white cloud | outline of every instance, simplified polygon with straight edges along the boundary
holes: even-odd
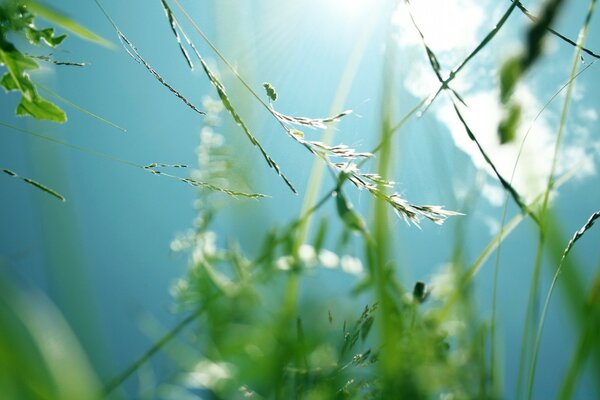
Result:
[[[497,128],[505,110],[499,101],[497,70],[501,60],[479,55],[452,82],[451,86],[463,96],[468,107],[460,106],[461,112],[483,148],[504,178],[510,181],[517,158],[519,163],[514,176],[513,185],[526,199],[530,200],[544,190],[551,170],[557,131],[556,116],[548,112],[536,117],[543,105],[530,84],[523,80],[512,95],[522,107],[521,121],[514,142],[500,145]],[[494,22],[490,22],[488,9],[491,3],[466,0],[443,2],[432,0],[421,0],[412,4],[411,9],[429,45],[446,68],[453,67],[474,48]],[[398,43],[404,52],[410,56],[411,62],[407,67],[404,83],[406,90],[416,97],[423,98],[433,93],[440,86],[426,58],[421,39],[413,27],[405,7],[401,5],[395,13],[393,19],[398,29]],[[570,133],[579,132],[569,137],[567,131],[555,173],[562,174],[580,162],[579,176],[583,177],[596,173],[592,154],[598,146],[589,139],[589,131],[582,124],[591,124],[599,117],[591,107],[579,111],[580,118],[576,119]],[[450,131],[455,144],[459,149],[469,155],[475,166],[486,170],[492,178],[497,179],[473,141],[468,137],[449,100],[442,94],[428,111]],[[483,195],[495,206],[501,200],[498,191],[488,184],[484,186]],[[495,48],[506,49],[514,48],[515,44],[498,37],[494,41]],[[584,94],[582,85],[576,85],[576,99]]]

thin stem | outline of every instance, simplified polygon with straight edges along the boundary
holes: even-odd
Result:
[[[564,134],[568,112],[573,90],[572,79],[568,86],[561,114],[557,136],[555,144],[551,168],[544,196],[541,213],[541,220],[542,222],[538,246],[538,250],[540,253],[544,242],[544,234],[543,229],[545,225],[545,220],[547,212],[550,194],[554,185],[554,177],[558,161],[560,148]],[[577,46],[572,65],[570,75],[570,79],[576,76],[583,43],[585,40],[596,4],[596,0],[591,0],[585,20],[579,36]],[[541,336],[541,329],[543,329],[543,320],[546,316],[543,313],[538,336],[534,340],[530,368],[528,376],[527,396],[530,400],[533,395],[533,387],[537,363],[537,358]],[[534,272],[534,280],[532,283],[533,294],[537,295],[537,291],[539,284],[539,266],[537,262]],[[526,320],[526,331],[530,324]]]
[[[160,339],[127,368],[122,372],[108,382],[104,387],[103,391],[105,398],[113,391],[120,386],[135,372],[159,351],[178,335],[177,334],[183,330],[195,320],[201,316],[208,307],[208,303],[200,307],[180,322],[171,330]]]

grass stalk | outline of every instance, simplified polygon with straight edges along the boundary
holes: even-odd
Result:
[[[558,131],[555,144],[551,168],[547,184],[541,211],[541,220],[544,221],[545,215],[548,208],[550,193],[553,189],[554,183],[554,177],[559,156],[559,152],[564,134],[573,88],[572,79],[577,75],[577,71],[583,46],[595,8],[596,0],[591,0],[586,17],[578,38],[577,45],[570,73],[570,78],[571,82],[568,86],[562,108]],[[542,314],[539,331],[533,342],[533,347],[531,353],[531,358],[530,367],[528,375],[527,398],[531,399],[533,395],[533,387],[537,362],[539,347],[545,314]],[[532,283],[532,295],[537,296],[541,263],[541,259],[535,263],[534,275]],[[544,227],[544,223],[542,223],[540,231],[538,253],[540,253],[545,238]],[[526,320],[526,331],[531,325],[530,320]],[[533,303],[534,299],[530,297],[531,305],[528,309],[533,309]],[[528,317],[532,318],[533,314]]]

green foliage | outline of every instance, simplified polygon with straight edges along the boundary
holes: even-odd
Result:
[[[267,82],[266,81],[263,85],[267,95],[272,102],[276,101],[278,96],[277,93],[271,84]]]
[[[35,17],[24,3],[9,2],[0,6],[0,65],[8,69],[2,76],[0,83],[6,91],[17,91],[21,93],[21,100],[16,110],[16,114],[22,116],[28,115],[38,119],[43,119],[63,123],[67,120],[66,114],[56,105],[42,98],[38,93],[27,71],[37,69],[38,65],[32,57],[24,54],[7,40],[10,33],[23,34],[31,45],[38,45],[42,42],[51,47],[56,47],[66,38],[65,34],[56,36],[53,28],[38,29],[35,24]]]
[[[30,55],[15,46],[9,39],[9,35],[18,35],[24,37],[31,46],[38,46],[45,45],[51,48],[59,46],[66,38],[66,34],[57,35],[53,27],[43,28],[38,28],[36,24],[36,18],[41,17],[60,27],[88,40],[108,46],[108,42],[96,35],[61,13],[36,1],[30,0],[9,0],[0,4],[0,67],[7,68],[0,79],[0,84],[7,92],[16,91],[21,93],[21,99],[16,111],[17,116],[30,116],[35,118],[60,123],[67,122],[67,114],[55,104],[40,96],[36,86],[31,79],[29,73],[39,67],[35,56]]]
[[[78,399],[100,399],[99,383],[75,336],[58,310],[48,299],[39,293],[27,292],[8,283],[5,275],[0,274],[0,359],[0,396],[4,399],[42,399],[55,400]]]

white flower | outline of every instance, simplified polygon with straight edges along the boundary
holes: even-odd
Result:
[[[455,275],[452,270],[452,266],[449,264],[445,264],[441,269],[441,271],[432,277],[430,286],[431,288],[431,296],[436,299],[443,299],[447,298],[454,292],[455,284]]]
[[[276,260],[275,265],[277,269],[284,271],[289,271],[293,262],[293,257],[289,256],[283,256]]]
[[[224,380],[231,378],[232,374],[231,368],[229,364],[222,362],[214,362],[207,360],[201,360],[195,367],[193,372],[187,374],[186,381],[186,386],[193,388],[214,388],[219,383]]]
[[[304,263],[308,265],[314,264],[316,260],[316,254],[315,250],[313,246],[306,244],[304,244],[300,246],[298,255],[300,260]]]
[[[344,255],[341,260],[341,267],[343,271],[350,274],[357,275],[362,274],[363,270],[362,262],[358,258],[348,255]]]
[[[319,253],[318,259],[322,266],[326,268],[335,268],[338,266],[339,262],[339,258],[337,254],[331,251],[324,249],[322,249]]]

